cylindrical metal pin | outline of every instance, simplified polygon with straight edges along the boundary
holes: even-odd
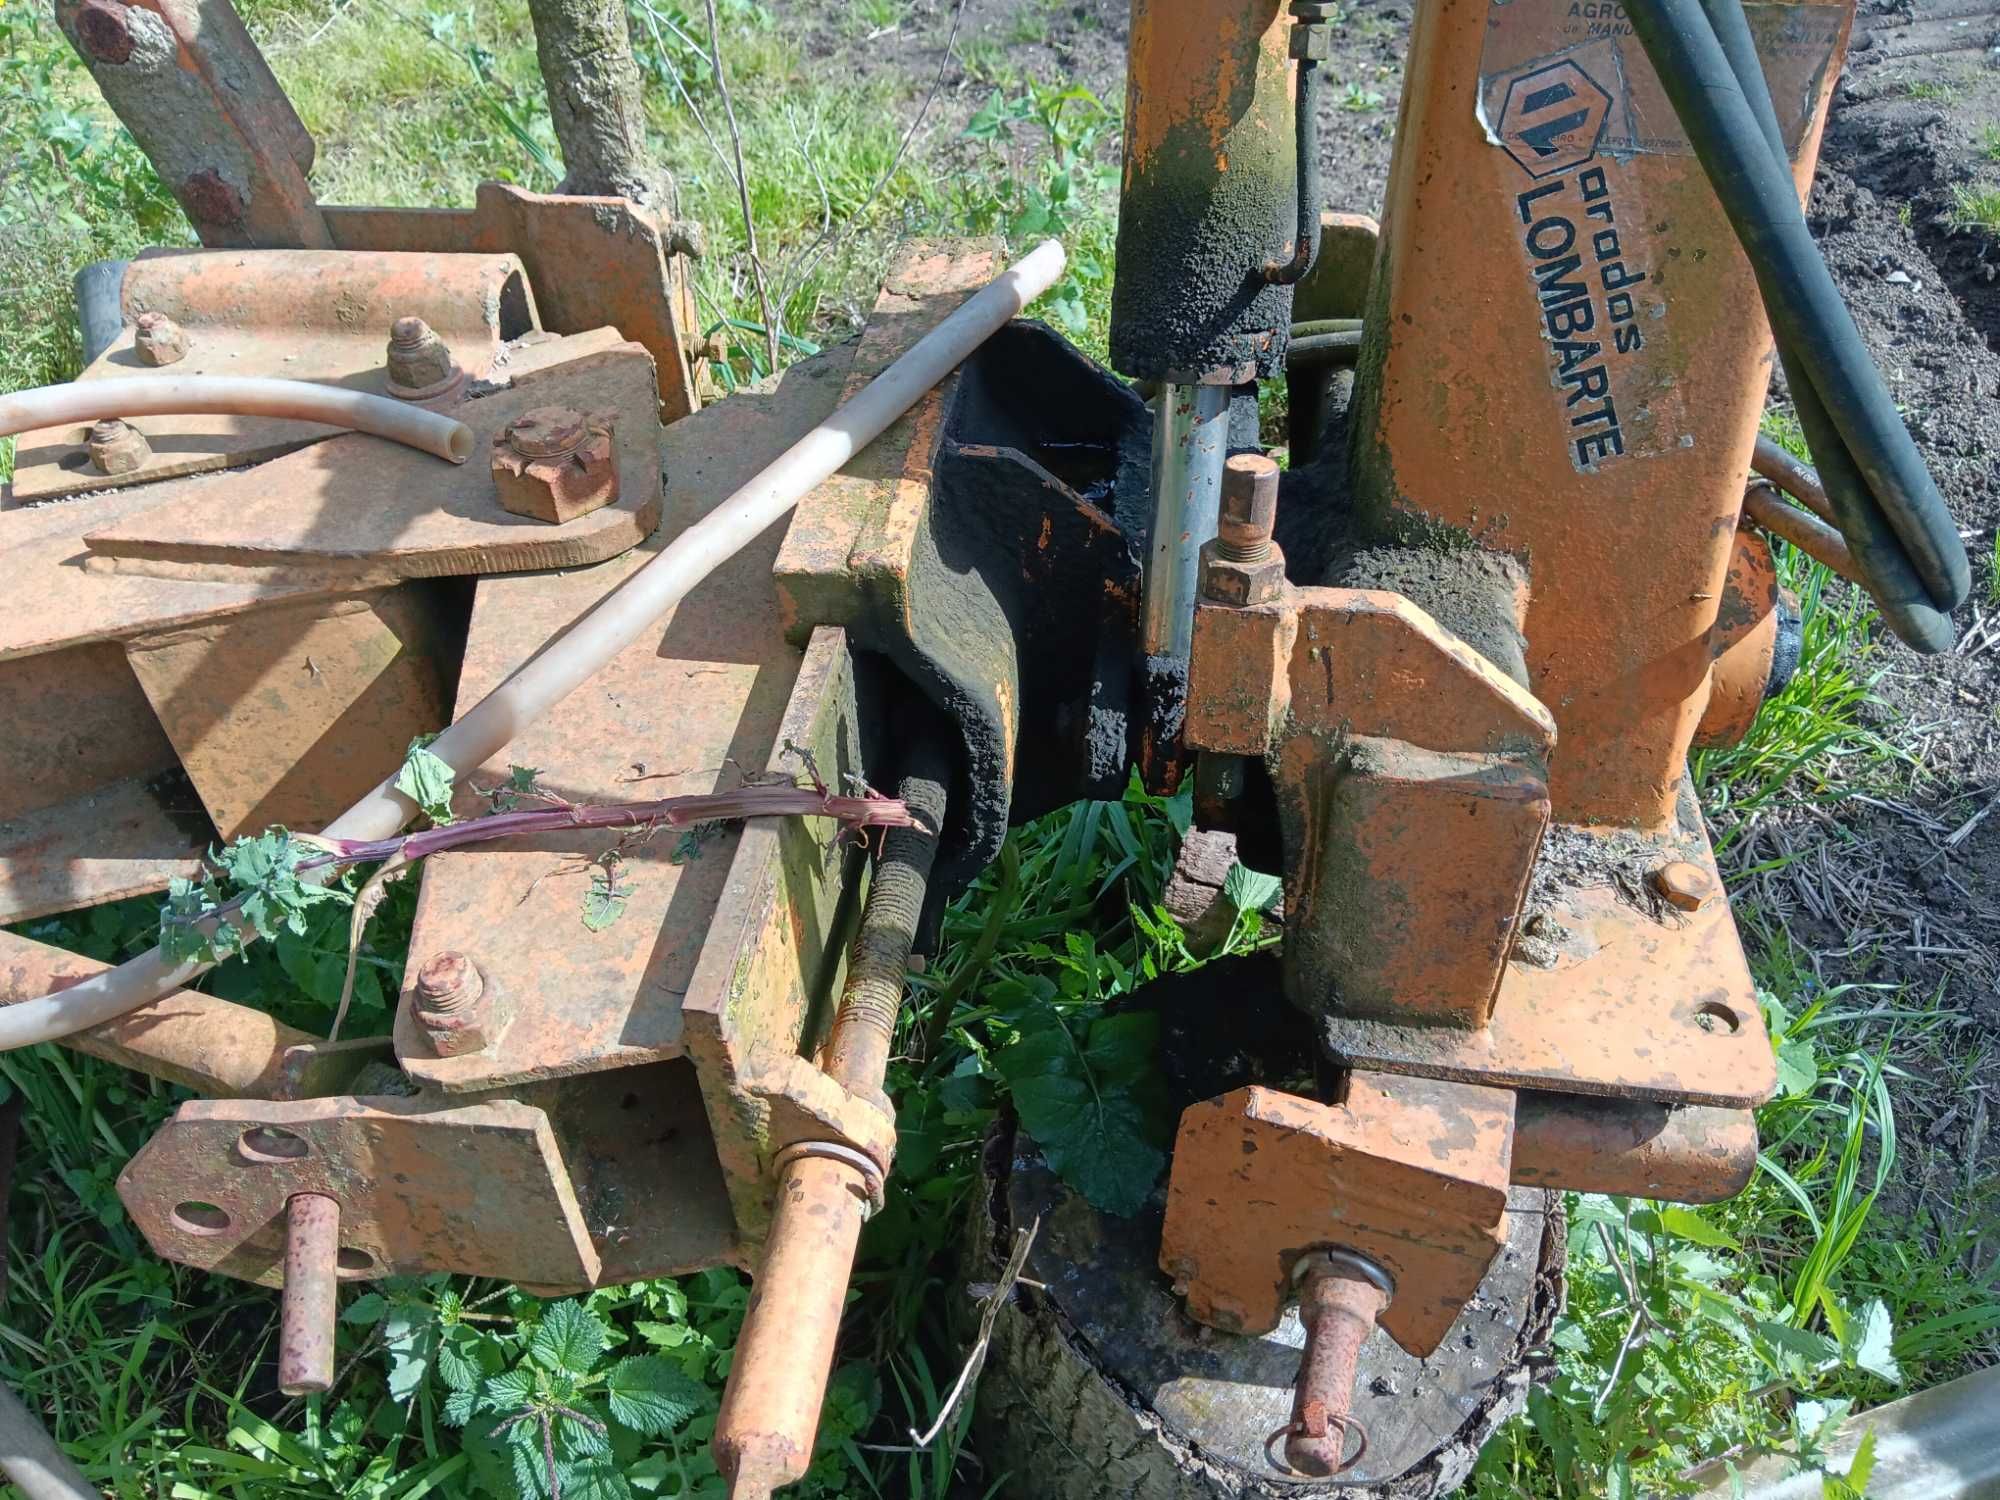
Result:
[[[338,1200],[319,1194],[301,1193],[288,1200],[278,1377],[279,1389],[288,1396],[325,1392],[333,1384],[340,1212]]]
[[[1350,1415],[1360,1352],[1391,1298],[1387,1275],[1365,1259],[1341,1250],[1312,1255],[1299,1282],[1300,1314],[1307,1335],[1285,1448],[1285,1459],[1296,1474],[1313,1478],[1333,1477],[1358,1462],[1366,1448],[1366,1432],[1357,1432],[1358,1443],[1349,1445],[1349,1429],[1356,1426]]]

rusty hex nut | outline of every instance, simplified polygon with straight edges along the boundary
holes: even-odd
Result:
[[[442,338],[421,318],[403,317],[394,322],[385,355],[385,364],[389,394],[405,400],[426,400],[447,393],[463,376]]]
[[[143,363],[156,367],[173,364],[184,358],[188,352],[189,340],[185,330],[167,315],[154,311],[140,314],[135,324],[135,352]]]
[[[526,411],[492,440],[491,471],[501,506],[511,513],[555,524],[564,523],[616,501],[619,482],[612,442],[612,417],[607,413],[587,415],[569,408],[549,407]]]
[[[1717,894],[1715,878],[1702,866],[1686,861],[1676,861],[1663,866],[1653,873],[1653,883],[1656,890],[1667,903],[1681,910],[1691,912],[1698,910]]]
[[[1269,603],[1280,597],[1285,585],[1285,562],[1281,549],[1270,543],[1267,554],[1257,562],[1240,562],[1222,555],[1222,545],[1216,540],[1203,545],[1200,554],[1201,597],[1206,603],[1236,607],[1244,607]]]
[[[152,456],[149,444],[143,434],[122,419],[111,418],[94,422],[88,432],[87,445],[91,464],[100,473],[110,476],[129,474],[143,468]]]
[[[483,1050],[489,1041],[491,1007],[483,975],[467,956],[453,950],[432,955],[419,969],[415,981],[415,1018],[438,1056],[450,1057]]]
[[[1318,63],[1330,60],[1332,53],[1332,37],[1325,27],[1315,22],[1308,22],[1301,18],[1301,23],[1293,27],[1288,46],[1289,54],[1293,59]]]

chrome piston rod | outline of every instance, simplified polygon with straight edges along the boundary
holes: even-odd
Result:
[[[1191,649],[1193,614],[1199,587],[1199,550],[1216,534],[1222,474],[1228,446],[1230,387],[1218,384],[1166,384],[1157,398],[1152,451],[1153,516],[1144,582],[1143,617],[1144,651],[1148,657],[1186,661]]]

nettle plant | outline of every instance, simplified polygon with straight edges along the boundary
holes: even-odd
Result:
[[[613,1500],[633,1494],[626,1472],[637,1463],[645,1438],[674,1435],[711,1401],[709,1389],[657,1355],[638,1354],[610,1360],[606,1326],[575,1300],[548,1305],[523,1343],[514,1345],[458,1324],[438,1343],[437,1372],[449,1392],[442,1407],[445,1421],[468,1430],[467,1449],[477,1466],[495,1470],[504,1459],[504,1479],[521,1496]]]

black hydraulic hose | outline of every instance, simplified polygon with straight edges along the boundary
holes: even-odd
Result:
[[[1752,45],[1745,59],[1750,77],[1741,81],[1700,0],[1630,0],[1626,10],[1755,272],[1829,500],[1887,621],[1904,640],[1923,652],[1947,649],[1956,637],[1948,616],[1970,589],[1970,566],[1954,525],[1865,348],[1806,226],[1782,143],[1776,151],[1749,96],[1764,90]],[[1738,0],[1706,0],[1733,36],[1740,57],[1749,32]],[[1776,119],[1765,95],[1764,111],[1774,132]]]
[[[1919,575],[1904,544],[1873,493],[1807,371],[1781,340],[1778,353],[1808,447],[1829,478],[1812,477],[1844,543],[1844,566],[1833,570],[1866,586],[1898,636],[1919,649],[1946,649],[1956,636],[1946,610],[1940,611],[1934,590]],[[1703,12],[1772,155],[1789,178],[1790,170],[1782,133],[1753,38],[1739,0],[1702,0]]]
[[[1262,271],[1267,283],[1290,286],[1305,278],[1316,261],[1320,242],[1320,216],[1323,192],[1319,154],[1318,126],[1321,68],[1316,60],[1301,56],[1295,111],[1295,140],[1297,159],[1297,203],[1294,242],[1289,260],[1267,262]]]
[[[1292,337],[1287,349],[1287,364],[1303,366],[1320,365],[1350,365],[1356,361],[1362,344],[1362,333],[1358,330],[1345,330]]]

